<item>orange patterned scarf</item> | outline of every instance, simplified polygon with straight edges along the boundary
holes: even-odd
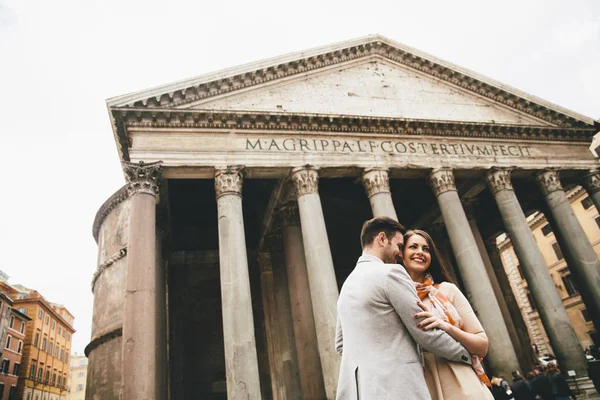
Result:
[[[431,312],[454,326],[464,330],[464,323],[457,310],[449,299],[439,288],[439,284],[434,284],[431,274],[427,274],[423,283],[414,282],[419,297],[422,301],[426,296],[430,299],[433,306]],[[482,363],[482,359],[475,355],[471,355],[472,362],[472,366],[480,381],[484,383],[487,387],[491,387],[491,383],[489,379],[486,375]]]

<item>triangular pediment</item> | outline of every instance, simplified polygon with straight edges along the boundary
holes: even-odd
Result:
[[[543,120],[509,108],[486,98],[379,56],[372,56],[365,59],[346,63],[288,79],[277,80],[242,91],[234,92],[184,105],[185,109],[303,114],[348,115],[353,116],[489,123],[546,126],[552,125]]]
[[[542,126],[590,128],[599,124],[594,120],[430,55],[378,35],[374,35],[261,61],[110,99],[106,102],[110,110],[169,109],[239,111],[380,117]]]

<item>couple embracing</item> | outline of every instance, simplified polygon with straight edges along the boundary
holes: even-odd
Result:
[[[362,255],[353,271],[343,284],[338,302],[338,317],[336,333],[336,351],[342,356],[337,395],[337,400],[394,400],[401,399],[466,400],[484,400],[493,398],[488,388],[489,382],[481,364],[481,358],[487,353],[488,339],[466,298],[449,279],[444,264],[431,238],[426,232],[418,230],[407,231],[400,223],[388,217],[378,217],[364,222],[361,234]]]

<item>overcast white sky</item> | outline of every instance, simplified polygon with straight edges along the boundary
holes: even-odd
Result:
[[[105,104],[107,98],[265,58],[371,34],[378,33],[593,118],[600,119],[600,2],[595,0],[443,1],[299,1],[216,1],[38,0],[0,0],[0,269],[10,275],[10,283],[20,283],[41,292],[50,301],[64,304],[76,317],[73,350],[82,353],[90,338],[93,296],[89,285],[96,266],[97,248],[90,232],[97,208],[124,182]]]

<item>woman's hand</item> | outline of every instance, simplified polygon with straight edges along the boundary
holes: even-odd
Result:
[[[420,322],[416,325],[426,331],[432,329],[437,328],[443,330],[447,332],[451,329],[452,325],[439,317],[430,312],[428,308],[420,301],[416,302],[423,311],[415,314],[415,318],[426,318]]]

